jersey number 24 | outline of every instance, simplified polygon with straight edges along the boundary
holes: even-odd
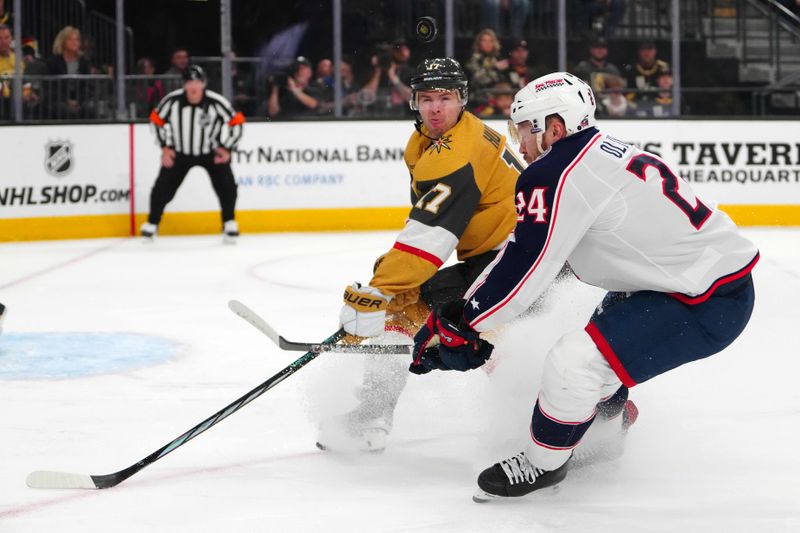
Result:
[[[662,181],[662,188],[663,194],[679,208],[689,219],[691,223],[696,229],[700,229],[711,214],[712,210],[696,198],[696,205],[692,206],[688,200],[681,196],[679,189],[681,180],[673,173],[665,163],[647,154],[643,154],[633,157],[626,169],[644,182],[647,178],[645,172],[648,167],[653,167],[658,171]]]

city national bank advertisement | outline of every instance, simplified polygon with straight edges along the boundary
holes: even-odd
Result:
[[[237,216],[244,232],[275,231],[385,229],[401,227],[409,208],[409,174],[403,159],[403,150],[414,128],[412,121],[246,122],[242,140],[230,159],[238,187]],[[123,125],[9,126],[0,128],[0,137],[6,161],[0,179],[0,241],[133,235],[147,215],[150,191],[159,171],[161,150],[149,124]],[[800,124],[796,121],[599,120],[599,127],[618,139],[650,151],[667,162],[704,202],[719,205],[741,225],[800,225]],[[214,233],[219,231],[219,205],[204,169],[194,168],[166,209],[161,234]],[[504,121],[488,121],[489,125],[505,136],[507,128]],[[661,179],[656,173],[647,179]]]

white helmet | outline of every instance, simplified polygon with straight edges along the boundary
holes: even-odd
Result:
[[[581,131],[595,125],[595,115],[596,107],[595,98],[589,85],[572,74],[565,72],[554,72],[538,78],[534,80],[516,93],[514,101],[511,106],[511,119],[516,125],[529,120],[532,124],[532,133],[544,132],[546,116],[557,114],[564,120],[568,136]]]

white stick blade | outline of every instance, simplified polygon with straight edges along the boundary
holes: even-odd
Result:
[[[230,300],[228,304],[229,308],[236,314],[258,329],[272,340],[275,344],[279,344],[279,334],[254,311],[242,303],[236,300]]]
[[[34,471],[29,474],[26,479],[26,483],[28,487],[36,489],[95,489],[97,488],[90,475],[50,471]]]

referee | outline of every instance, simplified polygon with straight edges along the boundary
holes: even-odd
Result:
[[[239,234],[238,225],[234,218],[234,212],[237,195],[237,186],[230,165],[231,154],[242,134],[244,119],[242,113],[234,111],[230,103],[222,95],[206,89],[206,74],[200,66],[190,65],[183,72],[183,87],[166,95],[150,115],[150,121],[154,124],[162,150],[160,171],[151,192],[149,218],[141,228],[141,236],[151,240],[155,238],[165,207],[174,197],[189,170],[195,166],[202,166],[208,173],[221,207],[223,241],[234,244]]]

